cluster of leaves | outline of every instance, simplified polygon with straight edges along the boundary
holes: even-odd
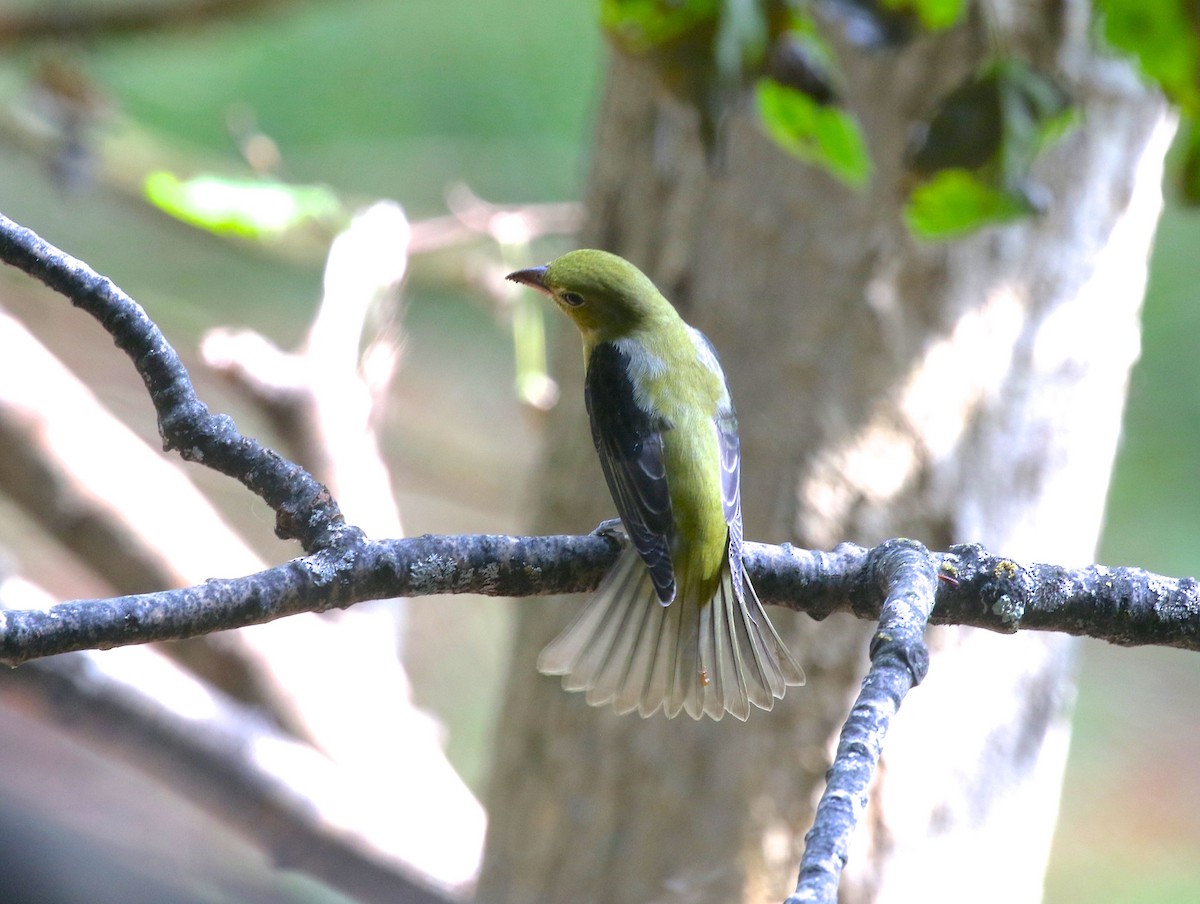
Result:
[[[967,0],[601,0],[602,25],[618,49],[652,58],[667,88],[699,110],[704,140],[719,151],[722,118],[742,92],[752,92],[763,129],[783,150],[859,189],[871,178],[872,164],[866,140],[853,113],[842,104],[842,79],[833,50],[818,26],[838,28],[845,43],[868,52],[894,49],[925,33],[960,26],[966,17]],[[918,124],[906,164],[912,176],[904,218],[912,233],[927,239],[944,239],[1040,212],[1048,201],[1047,191],[1029,178],[1033,161],[1044,147],[1058,137],[1077,119],[1070,95],[1054,76],[999,50],[936,104],[927,120]],[[1139,58],[1143,69],[1187,113],[1200,106],[1200,42],[1196,41],[1200,6],[1190,0],[1096,0],[1097,9],[1108,43]],[[1200,198],[1200,133],[1192,132],[1185,175],[1189,194]]]
[[[921,178],[912,191],[905,213],[908,226],[917,235],[928,238],[953,237],[984,225],[1004,222],[1041,211],[1046,205],[1046,191],[1028,177],[1034,159],[1041,148],[1060,134],[1075,118],[1068,93],[1051,78],[1012,58],[999,58],[986,64],[943,99],[924,129],[922,138],[909,157],[910,168]]]
[[[666,88],[699,112],[702,136],[711,154],[719,154],[723,117],[748,86],[753,89],[764,125],[779,145],[798,158],[823,167],[851,185],[862,186],[870,176],[870,159],[857,121],[838,104],[837,73],[834,56],[805,9],[782,0],[601,0],[601,24],[617,49],[651,58]]]
[[[1133,57],[1145,77],[1159,87],[1170,101],[1178,107],[1183,117],[1183,134],[1181,138],[1182,163],[1178,172],[1178,188],[1181,199],[1191,204],[1200,203],[1200,90],[1200,5],[1192,0],[1095,0],[1104,38],[1110,46]]]

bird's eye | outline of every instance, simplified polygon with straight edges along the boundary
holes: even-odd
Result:
[[[562,301],[570,306],[575,307],[582,305],[584,301],[583,297],[579,294],[575,292],[564,292],[561,296]]]

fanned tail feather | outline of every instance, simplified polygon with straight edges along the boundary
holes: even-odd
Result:
[[[650,576],[635,549],[627,549],[577,617],[538,657],[539,672],[563,676],[564,689],[585,692],[588,704],[599,706],[611,704],[618,713],[637,711],[646,718],[661,708],[669,719],[683,711],[696,720],[706,715],[715,720],[728,713],[744,721],[753,706],[769,711],[788,686],[803,685],[805,675],[772,626],[749,581],[739,588],[727,566],[711,599],[700,605],[683,594],[667,607],[660,604]]]

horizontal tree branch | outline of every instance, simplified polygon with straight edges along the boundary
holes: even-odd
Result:
[[[193,587],[105,599],[68,601],[47,609],[0,612],[0,662],[11,666],[58,653],[182,638],[264,622],[300,612],[318,612],[380,598],[468,593],[515,598],[594,590],[617,556],[617,542],[600,535],[574,536],[429,535],[407,539],[358,542],[299,558],[243,578],[214,579]],[[1095,566],[1072,570],[1050,565],[1022,565],[1010,559],[992,556],[977,545],[926,554],[939,577],[931,623],[968,625],[1011,634],[1020,629],[1057,631],[1127,645],[1159,645],[1200,650],[1200,589],[1193,578],[1172,579],[1136,569]],[[880,551],[844,543],[831,553],[748,542],[745,562],[762,602],[805,612],[818,620],[838,611],[879,620],[884,601],[871,564]]]

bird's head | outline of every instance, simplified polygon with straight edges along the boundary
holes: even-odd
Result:
[[[650,326],[656,318],[674,316],[674,311],[645,274],[623,258],[601,250],[581,249],[563,255],[546,265],[517,271],[508,275],[507,279],[529,286],[549,296],[574,322],[589,343],[620,338],[643,326]]]

